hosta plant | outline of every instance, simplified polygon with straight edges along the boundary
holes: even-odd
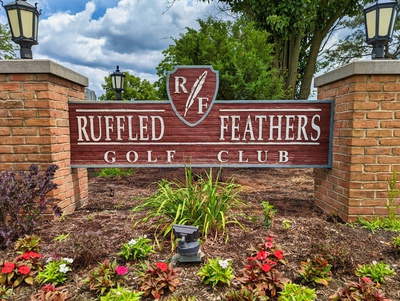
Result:
[[[303,283],[320,284],[327,286],[331,278],[331,266],[325,258],[321,254],[317,254],[312,259],[308,258],[306,262],[300,262],[300,269],[299,274]]]
[[[89,289],[98,293],[102,295],[107,291],[111,289],[124,282],[124,276],[128,271],[127,267],[122,266],[118,266],[116,261],[110,262],[106,260],[101,263],[99,263],[97,267],[90,271],[89,276],[82,281],[83,284],[88,286]]]
[[[231,260],[225,260],[218,258],[213,259],[209,258],[206,263],[199,271],[197,275],[201,277],[202,282],[206,284],[211,284],[212,287],[215,287],[218,283],[222,283],[226,284],[230,287],[230,280],[234,278],[234,271],[231,265]]]
[[[126,288],[122,287],[118,284],[116,288],[112,288],[105,296],[100,296],[100,301],[140,301],[143,294],[143,292],[134,290],[130,290]]]
[[[278,297],[278,301],[309,301],[316,300],[317,296],[314,289],[304,286],[290,282],[285,284],[283,289],[280,293],[280,296]]]
[[[338,289],[336,293],[328,298],[331,301],[356,301],[360,300],[375,301],[392,301],[385,297],[383,292],[375,286],[375,284],[370,278],[366,277],[362,277],[356,282],[352,282],[346,283],[344,287]]]
[[[128,242],[122,245],[122,249],[120,253],[117,254],[125,257],[125,259],[130,261],[147,257],[150,253],[155,253],[153,246],[153,245],[150,244],[151,240],[147,238],[147,236],[143,235],[145,236],[140,236],[136,239],[132,239]]]
[[[380,284],[385,283],[385,278],[389,276],[395,275],[395,271],[389,266],[391,265],[386,264],[383,262],[378,262],[374,261],[370,264],[359,265],[355,272],[356,275],[360,277],[367,277],[372,280],[372,281]]]
[[[4,285],[7,286],[11,285],[15,287],[19,286],[23,282],[33,286],[34,282],[34,279],[41,266],[41,262],[42,254],[30,251],[18,256],[12,261],[0,261],[0,285]]]
[[[62,258],[58,260],[50,257],[47,262],[42,271],[39,271],[38,276],[37,274],[36,280],[40,283],[45,284],[49,284],[58,285],[64,283],[67,279],[67,272],[72,270],[70,266],[73,262],[73,259],[69,258]]]
[[[18,238],[18,239],[15,243],[14,248],[17,254],[23,254],[23,253],[31,251],[37,252],[41,251],[39,246],[41,241],[40,237],[34,234],[30,235],[26,235],[23,237]]]
[[[51,284],[47,284],[41,288],[37,293],[32,293],[30,301],[64,301],[68,299],[68,293],[65,287],[55,287],[55,286]]]
[[[155,299],[159,299],[165,293],[169,291],[173,293],[180,282],[177,275],[177,270],[173,268],[172,263],[168,264],[164,262],[158,262],[153,265],[149,263],[147,267],[146,271],[140,273],[139,280],[141,284],[140,290],[143,291],[145,296],[152,295]]]

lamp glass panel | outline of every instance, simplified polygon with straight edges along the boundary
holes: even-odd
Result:
[[[376,27],[376,11],[371,11],[367,13],[366,14],[366,21],[367,35],[367,39],[371,39],[371,38],[375,37],[376,31],[375,33]]]
[[[35,19],[34,26],[35,26],[34,31],[35,31],[34,33],[34,37],[33,37],[37,42],[38,38],[38,17],[35,13],[34,15],[34,21]]]
[[[384,36],[388,35],[390,27],[391,24],[390,24],[392,12],[392,8],[381,8],[379,11],[379,33],[378,31],[379,36]]]
[[[112,85],[113,89],[117,89],[116,78],[116,76],[111,76]]]
[[[121,82],[120,80],[121,84],[121,87],[119,88],[123,89],[124,85],[124,83],[125,77],[123,76],[121,76]]]
[[[23,33],[24,37],[31,39],[34,38],[33,35],[33,17],[34,13],[30,11],[25,10],[21,10],[21,17],[22,21]]]
[[[392,12],[391,21],[391,25],[389,34],[390,36],[390,38],[393,34],[394,27],[398,11],[396,10],[398,9],[393,9],[394,11]]]
[[[9,10],[7,11],[9,19],[12,32],[14,37],[20,37],[21,34],[20,30],[18,17],[18,13],[17,9],[12,9],[14,10]]]

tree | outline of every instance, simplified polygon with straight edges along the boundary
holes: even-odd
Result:
[[[122,99],[127,100],[158,100],[160,99],[158,90],[146,79],[142,80],[140,78],[130,74],[129,72],[124,72],[125,76],[126,74],[125,80],[124,89],[122,93]],[[102,85],[102,87],[106,92],[105,96],[104,94],[99,97],[99,100],[113,100],[116,96],[116,92],[112,89],[111,79],[108,75],[105,79],[105,84]]]
[[[332,27],[337,23],[339,19],[345,16],[352,16],[360,9],[359,0],[245,0],[217,0],[230,6],[233,12],[240,13],[254,22],[258,28],[265,30],[271,34],[269,41],[274,44],[274,65],[279,71],[285,82],[285,88],[292,89],[291,98],[307,99],[310,93],[310,88],[312,79],[317,67],[317,59],[322,44]],[[210,0],[200,0],[204,2],[210,2]],[[172,0],[173,3],[179,0]]]
[[[15,51],[17,50],[17,46],[11,41],[11,35],[7,25],[0,24],[0,59],[15,59],[16,57]]]
[[[167,71],[171,71],[175,65],[212,65],[214,69],[219,71],[219,88],[217,99],[222,100],[251,99],[280,99],[285,98],[287,94],[283,87],[283,82],[275,69],[271,68],[273,60],[272,45],[268,43],[269,34],[264,31],[255,30],[253,24],[240,20],[236,22],[224,22],[215,20],[210,17],[206,21],[198,20],[200,27],[198,31],[191,28],[186,28],[187,32],[180,34],[179,38],[173,39],[174,44],[169,46],[167,50],[163,51],[165,58],[157,67],[157,73],[160,78],[157,84],[161,92],[166,99],[166,81]]]

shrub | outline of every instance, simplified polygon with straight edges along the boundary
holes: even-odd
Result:
[[[378,262],[374,261],[370,264],[359,265],[357,269],[356,270],[355,274],[360,277],[367,277],[372,280],[372,281],[380,284],[385,283],[385,277],[395,274],[394,270],[389,266],[391,265],[386,264],[383,262]]]
[[[367,277],[359,278],[358,282],[354,282],[346,283],[344,287],[338,289],[336,293],[328,298],[331,301],[352,301],[357,300],[380,301],[390,301],[390,299],[386,298],[381,290],[378,289],[373,281]]]
[[[58,166],[54,165],[50,165],[46,170],[44,174],[40,174],[37,165],[31,165],[28,172],[3,172],[0,176],[0,247],[10,246],[13,240],[26,234],[31,234],[36,227],[41,213],[46,209],[47,205],[55,200],[54,198],[49,198],[45,195],[57,188],[57,184],[52,181]],[[53,210],[57,215],[61,215],[60,207],[54,205]]]
[[[211,232],[226,231],[226,225],[230,223],[236,224],[243,228],[244,227],[234,216],[230,211],[233,209],[239,209],[244,203],[237,198],[239,185],[234,184],[233,180],[226,182],[219,182],[220,172],[213,180],[212,169],[205,178],[198,176],[196,182],[190,168],[185,170],[185,182],[171,182],[164,180],[160,183],[157,191],[140,205],[134,208],[132,212],[136,212],[148,209],[146,217],[136,222],[135,226],[140,223],[145,223],[151,218],[157,218],[153,227],[156,227],[156,234],[166,236],[172,231],[173,224],[190,225],[198,227],[200,232],[207,240],[207,235]]]
[[[313,289],[290,282],[285,284],[283,289],[280,293],[280,296],[278,297],[278,301],[293,301],[295,295],[295,300],[298,301],[311,301],[316,299],[317,297],[316,292],[315,294],[315,289]]]
[[[202,281],[206,284],[210,284],[214,287],[219,283],[224,283],[230,285],[230,280],[234,278],[234,271],[231,265],[231,260],[223,260],[218,258],[214,259],[210,258],[204,266],[200,270],[197,275],[201,277]]]

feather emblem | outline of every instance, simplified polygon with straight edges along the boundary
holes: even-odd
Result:
[[[198,94],[201,90],[207,76],[208,72],[209,71],[204,71],[195,82],[192,88],[186,103],[184,116],[186,116],[187,113],[189,109],[193,104]]]

